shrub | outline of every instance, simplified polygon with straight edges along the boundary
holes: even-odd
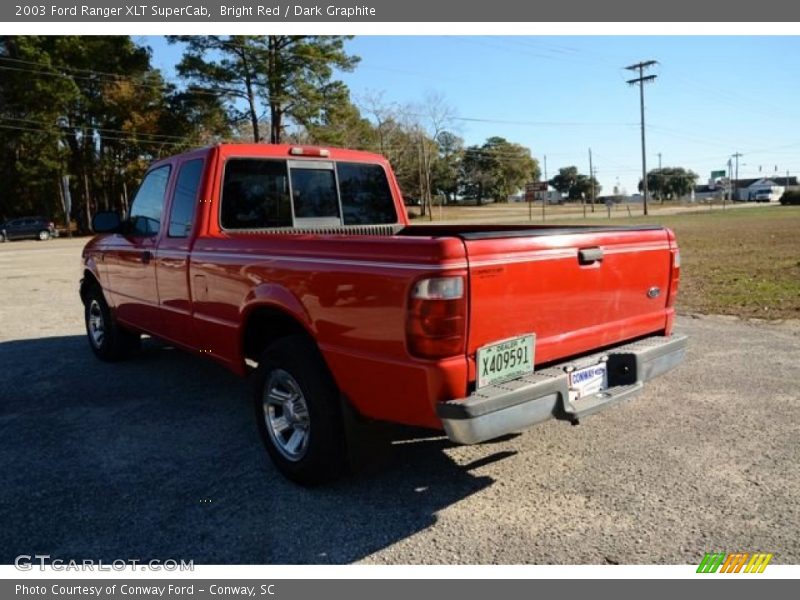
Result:
[[[786,190],[779,200],[782,205],[800,205],[800,190]]]

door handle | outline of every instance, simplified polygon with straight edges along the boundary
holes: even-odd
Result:
[[[602,249],[598,247],[589,248],[579,249],[578,254],[578,262],[582,265],[589,265],[603,260],[604,253]]]
[[[142,252],[141,257],[141,262],[144,264],[149,264],[153,256],[151,252],[148,250],[146,250]]]

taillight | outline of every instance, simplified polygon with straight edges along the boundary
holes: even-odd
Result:
[[[407,338],[409,350],[414,355],[425,358],[442,358],[461,354],[465,352],[466,301],[463,276],[455,276],[428,278],[417,281],[411,291],[409,299],[407,325]]]
[[[672,262],[670,274],[670,284],[669,293],[667,301],[667,308],[670,308],[674,306],[678,292],[680,276],[680,250],[674,247],[671,251],[671,258]]]

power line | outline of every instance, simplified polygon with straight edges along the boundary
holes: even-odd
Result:
[[[77,130],[86,133],[101,132],[116,133],[123,134],[130,137],[130,139],[139,139],[139,135],[150,138],[161,138],[179,140],[187,140],[186,136],[179,136],[164,134],[157,134],[143,133],[99,127],[74,125],[69,125],[65,127],[57,127],[57,129],[62,129]],[[37,124],[47,127],[52,124],[48,122],[30,119],[17,118],[13,117],[0,116],[0,118],[9,121]],[[148,141],[146,140],[138,140],[141,141]],[[161,141],[156,139],[154,141]]]
[[[635,126],[635,123],[617,122],[570,122],[536,121],[519,121],[500,119],[495,119],[472,117],[452,117],[453,120],[473,122],[482,122],[498,124],[524,125],[537,126],[574,126],[578,127],[597,126],[612,126],[616,127],[623,126]]]
[[[105,81],[99,80],[87,75],[76,75],[72,74],[0,65],[0,70],[26,73],[31,75],[92,82],[103,84],[107,84],[128,82],[132,86],[144,89],[150,89],[168,93],[179,90],[172,84],[163,84],[163,85],[139,83],[123,76],[118,76],[114,79]],[[216,98],[225,95],[235,95],[231,92],[210,90],[205,88],[189,87],[185,92],[197,95],[201,95],[212,96]]]
[[[622,126],[627,127],[634,126],[634,123],[622,122],[561,121],[536,121],[514,120],[486,117],[451,117],[452,121],[473,122],[540,127],[583,127],[602,126],[617,127]],[[132,85],[142,88],[170,92],[175,91],[175,85],[167,83],[161,85],[142,83],[134,80],[134,76],[130,76],[86,69],[75,69],[68,67],[55,67],[46,63],[37,63],[33,61],[23,61],[19,59],[9,59],[5,57],[0,57],[0,61],[9,60],[26,64],[43,66],[55,69],[75,70],[81,73],[95,74],[103,77],[112,78],[111,82],[116,83],[127,81]],[[0,64],[0,70],[28,73],[34,75],[91,81],[96,81],[93,77],[86,75],[74,75],[58,72],[7,66]],[[236,95],[232,90],[223,90],[217,91],[193,87],[186,90],[190,93],[197,95],[209,95],[217,98],[226,95]],[[404,113],[410,116],[419,118],[426,116],[419,113]]]
[[[56,65],[52,63],[28,60],[6,56],[0,56],[0,61],[10,62],[28,65],[44,67],[51,69],[62,71],[68,71],[80,73],[85,73],[105,77],[109,77],[117,79],[134,79],[134,75],[109,72],[75,67],[64,65]],[[148,73],[156,73],[157,69],[150,69]],[[148,86],[154,84],[143,84]]]
[[[99,137],[111,141],[138,143],[147,143],[172,147],[184,147],[189,146],[194,142],[189,138],[182,138],[174,137],[179,141],[153,140],[145,140],[135,137],[119,135],[108,135],[104,134]],[[494,159],[501,163],[510,163],[519,160],[521,156],[508,152],[466,148],[463,153]],[[33,123],[29,125],[10,125],[0,123],[0,129],[13,130],[37,133],[58,133],[57,125],[53,125],[49,127],[41,122],[25,120],[20,121]],[[356,145],[355,149],[377,152],[377,145]],[[407,150],[412,147],[400,146],[384,146],[385,150]],[[33,126],[37,124],[46,126]]]
[[[129,137],[103,135],[102,138],[106,140],[113,141],[148,143],[165,146],[178,147],[189,145],[190,139],[185,139],[183,143],[179,142],[159,141],[160,140],[150,141]],[[57,133],[55,126],[51,128],[30,126],[26,125],[8,125],[0,123],[0,128],[8,130],[14,130],[38,133]]]
[[[704,81],[700,82],[691,79],[679,73],[668,72],[664,70],[662,74],[673,78],[684,85],[675,86],[675,90],[681,93],[690,94],[695,103],[700,98],[714,96],[717,101],[740,110],[745,110],[764,117],[782,119],[794,119],[797,115],[790,115],[782,110],[786,107],[766,101],[766,96],[755,94],[747,95],[745,100],[742,95],[715,85],[711,85]],[[754,105],[761,104],[761,109]],[[697,90],[703,92],[698,95]]]

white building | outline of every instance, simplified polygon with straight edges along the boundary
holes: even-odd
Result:
[[[797,185],[797,177],[773,177],[769,178],[755,178],[735,180],[729,183],[727,179],[719,180],[710,180],[708,184],[700,184],[695,186],[693,192],[693,198],[700,201],[709,199],[714,200],[730,199],[731,195],[736,201],[749,202],[771,202],[778,201],[785,190],[787,185],[792,187]]]
[[[778,201],[785,190],[787,186],[797,186],[797,177],[771,177],[766,178],[734,180],[733,185],[735,200],[749,202],[765,202]]]

